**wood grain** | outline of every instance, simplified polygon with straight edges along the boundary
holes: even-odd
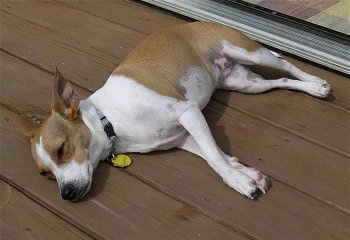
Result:
[[[346,239],[350,234],[348,227],[350,222],[349,213],[350,185],[349,168],[349,79],[294,59],[288,58],[301,68],[329,80],[334,89],[333,97],[327,101],[319,100],[300,93],[288,91],[274,91],[257,96],[219,91],[204,113],[219,145],[226,151],[241,158],[244,163],[258,167],[272,178],[272,189],[257,201],[249,201],[226,186],[204,161],[186,152],[177,150],[142,155],[133,153],[134,164],[126,170],[119,170],[102,163],[97,170],[91,191],[84,201],[74,204],[63,201],[59,198],[56,183],[39,176],[31,158],[29,144],[7,120],[20,112],[32,117],[45,115],[50,112],[51,86],[53,75],[53,62],[57,63],[65,77],[74,82],[76,88],[82,97],[86,97],[101,86],[115,67],[143,37],[163,27],[175,25],[185,21],[133,1],[39,1],[21,1],[9,0],[1,4],[1,91],[1,143],[0,147],[1,159],[0,176],[35,201],[34,205],[38,205],[48,209],[65,222],[95,238],[113,239],[117,236],[124,239]],[[264,75],[272,78],[279,75],[269,69]],[[5,234],[12,235],[7,229]]]
[[[92,239],[91,237],[78,230],[49,211],[33,201],[11,186],[2,180],[0,180],[0,227],[1,231],[0,235],[2,239],[13,240],[31,239],[35,240],[46,239],[50,239],[54,240],[59,239]]]

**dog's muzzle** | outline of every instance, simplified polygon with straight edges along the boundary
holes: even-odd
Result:
[[[87,184],[82,187],[76,187],[72,184],[71,183],[64,186],[61,191],[61,195],[64,200],[75,201],[77,201],[81,199],[87,192],[89,188],[89,184]]]

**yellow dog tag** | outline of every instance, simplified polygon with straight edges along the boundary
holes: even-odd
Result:
[[[132,162],[131,158],[128,156],[123,154],[119,154],[111,159],[111,163],[116,167],[124,168],[130,166]]]

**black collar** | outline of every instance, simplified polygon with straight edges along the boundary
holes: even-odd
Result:
[[[116,137],[116,135],[115,133],[112,125],[104,115],[97,109],[96,110],[97,114],[102,124],[104,130],[109,139],[110,139],[113,143]]]
[[[111,152],[107,158],[104,160],[113,165],[112,161],[111,160],[115,157],[114,150],[114,142],[116,138],[116,135],[112,125],[104,115],[97,109],[96,110],[96,111],[101,123],[106,134],[111,141],[113,146]]]

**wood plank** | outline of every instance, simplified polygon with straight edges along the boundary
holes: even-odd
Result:
[[[29,198],[5,182],[0,179],[0,215],[1,213],[0,223],[1,235],[2,239],[14,240],[29,239],[37,240],[44,239],[92,239],[91,237],[78,230]]]
[[[124,0],[101,1],[97,2],[94,0],[78,0],[74,1],[68,0],[58,0],[58,2],[63,3],[72,8],[78,9],[96,17],[101,18],[141,33],[148,35],[162,28],[168,27],[184,23],[184,20],[177,18],[172,15],[167,15],[164,11],[160,11],[152,7],[148,7],[144,4],[140,4],[139,2]]]
[[[350,193],[348,189],[350,183],[349,168],[349,157],[324,148],[305,139],[286,131],[281,130],[269,124],[253,118],[248,115],[243,114],[223,105],[212,102],[204,112],[209,125],[213,127],[212,132],[219,146],[223,147],[224,151],[236,155],[244,162],[249,165],[256,167],[275,179],[308,194],[326,202],[334,204],[341,209],[349,212],[350,208],[349,201]]]
[[[247,149],[245,145],[242,146],[241,142],[246,142],[250,144],[251,141],[245,140],[246,136],[255,135],[253,130],[248,135],[243,130],[241,133],[242,139],[237,138],[236,135],[229,134],[231,140],[225,142],[221,135],[218,133],[218,140],[220,144],[225,150],[241,157],[247,163],[267,170],[271,177],[284,181],[288,184],[308,193],[316,197],[335,204],[342,208],[350,209],[347,203],[348,199],[342,197],[342,193],[347,192],[346,185],[348,181],[347,174],[344,170],[346,167],[347,161],[344,155],[340,155],[339,165],[332,165],[333,161],[334,155],[330,155],[323,150],[318,154],[314,152],[309,158],[315,158],[305,162],[312,168],[314,164],[323,168],[316,174],[310,174],[304,171],[300,174],[299,170],[305,166],[304,153],[294,147],[295,152],[295,156],[285,157],[291,154],[288,146],[292,143],[284,142],[282,151],[273,147],[275,143],[265,144],[264,148],[259,147],[255,153],[251,153],[251,155],[247,155],[251,150]],[[349,130],[344,129],[339,121],[347,122],[342,110],[335,109],[331,106],[326,105],[322,105],[323,111],[316,111],[312,112],[312,118],[323,119],[328,116],[324,121],[320,121],[324,125],[313,124],[313,128],[311,119],[306,117],[305,123],[300,120],[300,124],[311,129],[307,134],[301,133],[298,135],[309,149],[314,149],[314,144],[306,141],[310,138],[325,145],[330,136],[339,136],[335,142],[340,142],[339,146],[345,146],[349,138],[343,138]],[[273,105],[280,106],[280,111],[289,108],[291,102],[278,100],[281,99],[294,99],[294,102],[308,102],[315,105],[324,103],[302,94],[297,94],[286,91],[276,91],[270,93],[257,96],[252,96],[244,95],[239,102],[235,102],[238,106],[243,105],[246,99],[260,97],[256,101],[261,101],[266,103],[270,100]],[[280,125],[286,121],[286,124],[282,130],[274,132],[276,134],[275,141],[287,141],[286,139],[292,138],[294,142],[299,142],[298,138],[291,136],[293,129],[289,130],[290,126],[287,121],[278,120],[282,114],[272,114],[271,122],[278,122],[272,126]],[[88,85],[95,89],[102,84],[101,78],[90,78],[89,81],[83,79],[90,76],[82,74],[71,80],[73,80],[83,86]],[[328,171],[327,167],[328,165],[340,168],[340,174],[334,174],[342,184],[335,186],[333,175],[328,174],[320,176],[323,173]],[[65,74],[72,76],[75,71],[76,66],[79,67],[79,63],[70,60],[70,55],[67,55],[67,68]],[[27,27],[22,29],[14,35],[6,34],[9,43],[11,39],[22,38],[22,33],[29,29],[35,31],[28,24]],[[245,124],[257,124],[257,129],[271,128],[265,123],[260,124],[253,116],[250,121],[244,117],[245,121],[249,121]],[[314,185],[305,185],[306,180],[310,180],[318,186],[319,176],[326,184],[314,189]],[[295,104],[295,114],[303,115],[305,108],[309,105],[302,106]],[[282,159],[278,161],[260,162],[253,162],[257,158],[257,154],[260,158],[269,159]],[[330,157],[325,163],[325,165],[320,165],[318,159],[320,154],[322,160],[326,156]],[[100,71],[99,66],[94,67],[92,62],[88,64],[90,70],[92,69],[97,73]],[[40,62],[41,57],[31,58],[31,61],[45,65],[45,62]],[[12,46],[8,48],[4,46],[12,51],[20,51],[21,47]],[[301,165],[295,165],[294,158],[297,158]],[[296,179],[292,173],[299,173],[297,174],[301,176]],[[325,127],[325,122],[329,124],[323,131],[318,130]],[[68,54],[68,50],[60,52],[63,55]],[[41,50],[44,52],[50,52],[50,48]],[[232,100],[236,95],[240,96],[239,94],[232,94]],[[24,50],[20,53],[27,57]],[[250,105],[258,105],[254,102],[250,102]],[[226,147],[234,143],[233,148]],[[40,37],[35,40],[41,43]],[[332,130],[336,133],[328,135]],[[320,135],[324,130],[327,134]],[[325,110],[329,115],[323,115]],[[263,137],[261,141],[265,141],[266,137]],[[253,146],[260,146],[258,142]],[[223,101],[224,97],[221,97],[219,100]],[[106,72],[99,74],[103,76]],[[334,77],[336,83],[338,78]],[[320,145],[316,144],[318,150]],[[273,97],[275,94],[280,97]],[[304,146],[302,143],[297,146]],[[266,136],[263,131],[262,136]],[[242,149],[248,152],[248,153],[243,152]],[[335,155],[336,159],[338,159],[338,155]],[[261,110],[258,107],[256,111]],[[337,119],[334,122],[333,118]],[[97,83],[94,87],[95,81]]]
[[[322,100],[316,101],[303,93],[299,93],[291,91],[276,90],[276,91],[265,93],[263,97],[260,95],[249,95],[237,93],[230,93],[226,91],[217,91],[212,98],[219,102],[248,115],[274,125],[331,150],[349,156],[350,150],[350,135],[349,122],[350,114],[348,110],[337,109],[327,106],[327,103]],[[350,81],[344,85],[346,86]]]
[[[19,60],[14,57],[3,52],[0,52],[1,60],[1,71],[2,75],[1,82],[1,102],[6,105],[12,107],[12,106],[18,109],[25,110],[27,114],[31,115],[35,114],[39,114],[39,118],[46,115],[50,112],[52,92],[51,94],[53,77],[55,76],[44,71],[39,70],[33,71],[34,67]],[[83,89],[79,88],[79,94],[82,98],[86,98],[91,93]],[[36,79],[40,79],[42,81],[37,81]]]
[[[78,79],[84,82],[84,88],[91,89],[96,89],[97,86],[102,86],[107,78],[115,67],[119,61],[89,47],[84,47],[78,42],[55,32],[46,30],[45,28],[34,25],[27,21],[6,13],[0,12],[0,16],[2,34],[1,39],[1,48],[22,59],[30,62],[44,70],[50,72],[54,72],[54,63],[57,65],[67,79]],[[72,71],[72,63],[80,63],[73,66],[75,71]],[[95,72],[94,67],[97,67],[99,70]]]
[[[118,228],[118,237],[125,239],[139,239],[143,238],[158,239],[180,239],[195,238],[199,236],[204,239],[246,239],[233,229],[216,222],[185,204],[175,200],[161,192],[131,176],[122,170],[113,168],[106,164],[101,164],[94,175],[94,181],[88,197],[78,204],[64,201],[59,197],[57,184],[39,175],[31,156],[29,143],[14,128],[10,123],[4,120],[13,118],[13,113],[1,107],[1,137],[0,152],[2,153],[0,175],[27,195],[31,196],[60,217],[95,238],[102,238],[113,239]],[[6,54],[1,53],[2,62],[12,63],[1,65],[1,72],[19,86],[25,90],[26,94],[22,98],[24,103],[14,107],[18,109],[32,111],[32,107],[24,105],[33,96],[42,96],[33,102],[39,109],[43,108],[42,99],[46,99],[50,94],[44,86],[51,83],[46,79],[52,79],[53,76]],[[1,78],[1,83],[7,82],[6,78]],[[12,70],[5,70],[12,65]],[[28,78],[23,78],[23,72]],[[24,159],[27,163],[23,164]]]
[[[165,153],[150,153],[147,158],[138,159],[139,155],[132,155],[134,162],[133,167],[128,170],[156,188],[166,192],[175,198],[190,202],[196,208],[213,217],[226,225],[239,227],[241,231],[246,232],[255,239],[311,239],[346,239],[350,232],[349,227],[350,219],[349,215],[317,200],[278,181],[272,181],[272,187],[267,194],[255,201],[249,201],[223,184],[221,179],[200,158],[194,159],[192,155],[179,150]],[[348,198],[348,193],[344,193],[343,197]]]
[[[205,164],[196,157],[181,151],[173,151],[166,153],[157,153],[146,155],[134,155],[134,165],[126,171],[147,184],[145,186],[122,171],[110,168],[103,163],[96,173],[93,188],[87,200],[78,204],[72,204],[62,201],[58,197],[56,184],[36,175],[34,163],[19,169],[13,169],[13,165],[19,166],[21,159],[31,159],[28,143],[15,133],[10,125],[2,130],[2,136],[6,137],[8,142],[0,152],[12,153],[2,165],[1,173],[5,176],[53,209],[58,214],[71,218],[73,223],[94,236],[107,235],[112,233],[108,229],[123,228],[118,225],[104,225],[92,221],[87,215],[99,216],[95,211],[101,211],[111,218],[115,218],[116,213],[121,214],[121,225],[137,222],[144,230],[152,227],[148,225],[144,226],[139,221],[140,216],[136,217],[134,211],[142,216],[143,220],[159,226],[159,222],[152,221],[146,217],[151,214],[165,222],[166,218],[174,225],[172,216],[179,216],[175,212],[184,207],[186,214],[181,216],[185,219],[194,214],[196,219],[200,218],[200,213],[235,230],[258,239],[269,239],[271,235],[284,239],[315,239],[341,238],[348,234],[347,225],[349,221],[349,215],[302,193],[277,181],[273,181],[273,187],[266,196],[262,197],[258,202],[249,201],[225,186],[216,174]],[[245,132],[244,124],[250,125],[249,121],[235,121],[232,117],[229,109],[216,111],[212,102],[208,117],[210,125],[217,128],[213,130],[214,134],[223,134],[223,126],[233,127],[238,134],[242,130],[247,139],[252,132]],[[1,69],[9,79],[2,78],[4,82],[10,79],[18,84],[23,84],[23,77],[15,69],[20,69],[27,73],[26,85],[34,86],[39,82],[45,82],[49,77],[36,78],[29,76],[41,76],[34,69],[30,72],[24,69],[32,67],[8,56],[8,64],[4,64],[3,68],[12,66],[12,71]],[[40,93],[34,88],[28,87],[28,93],[21,98],[23,102],[29,102],[31,96],[42,94],[45,99],[50,93]],[[159,213],[159,206],[163,206],[173,198],[191,206],[168,206]],[[158,201],[157,194],[159,190],[170,196]],[[222,118],[221,114],[227,110],[229,117]],[[231,126],[227,122],[234,121],[237,126]],[[156,233],[152,232],[149,236],[159,237]],[[145,218],[139,211],[148,213]],[[93,209],[87,214],[85,208]],[[133,231],[132,226],[124,231]],[[299,234],[295,233],[294,229],[300,229]],[[266,167],[264,163],[269,162],[265,160],[261,165]],[[94,225],[94,229],[85,228]],[[280,165],[281,170],[287,165]],[[0,126],[7,126],[3,122]],[[39,102],[33,104],[40,106]],[[271,152],[271,147],[266,150]],[[307,215],[302,213],[307,210]],[[253,160],[255,165],[258,161]],[[165,228],[165,231],[172,231]],[[221,113],[215,115],[217,111]],[[168,209],[177,209],[172,211]]]
[[[8,0],[0,6],[2,10],[28,20],[45,28],[52,29],[57,33],[73,40],[82,48],[87,49],[91,49],[92,48],[102,53],[113,57],[121,61],[130,51],[145,35],[105,20],[90,15],[78,10],[70,8],[62,4],[51,1],[36,1],[28,0],[26,1]],[[96,36],[96,30],[98,33]]]

